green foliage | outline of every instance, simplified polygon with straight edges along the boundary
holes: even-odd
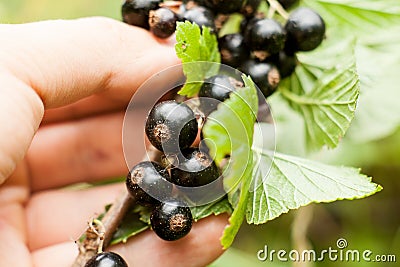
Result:
[[[178,93],[182,95],[190,97],[194,95],[199,91],[204,79],[212,76],[218,73],[219,68],[218,64],[214,64],[200,63],[203,62],[211,62],[220,63],[220,57],[217,40],[215,35],[211,33],[209,27],[203,27],[200,31],[200,27],[197,24],[186,21],[186,22],[177,22],[176,36],[177,44],[175,45],[175,49],[178,56],[182,61],[183,65],[183,71],[187,78],[185,85]]]
[[[273,152],[259,147],[253,147],[255,162],[259,162],[253,171],[253,187],[249,196],[249,200],[247,210],[247,222],[253,224],[261,224],[273,219],[287,212],[291,209],[296,209],[314,202],[332,202],[338,200],[363,198],[382,190],[382,187],[371,182],[371,179],[359,173],[360,170],[352,168],[332,166],[300,158]],[[272,162],[272,166],[267,163]]]
[[[226,248],[232,244],[233,240],[236,235],[245,216],[252,171],[253,167],[253,159],[251,151],[251,147],[253,138],[254,126],[258,109],[258,100],[255,86],[251,79],[243,75],[242,78],[245,84],[245,88],[240,88],[236,92],[231,94],[230,98],[218,107],[218,110],[210,114],[203,128],[203,133],[207,143],[207,139],[211,140],[215,146],[209,145],[210,148],[216,148],[216,152],[211,149],[210,153],[215,156],[216,163],[221,165],[225,157],[229,154],[230,158],[228,165],[224,170],[224,185],[225,189],[228,193],[229,200],[234,209],[233,213],[229,220],[230,225],[225,229],[224,234],[221,240],[222,245]]]
[[[329,46],[324,46],[325,49],[313,54],[309,55],[305,53],[299,55],[299,63],[294,74],[289,78],[284,80],[280,86],[280,91],[282,95],[290,104],[293,109],[300,113],[304,120],[306,132],[306,143],[309,148],[314,149],[319,149],[325,145],[331,148],[336,147],[341,139],[344,135],[349,127],[354,115],[359,94],[360,86],[355,64],[355,57],[353,52],[354,42],[344,42],[344,44],[336,44]],[[332,55],[344,48],[348,49],[340,56]],[[318,62],[318,58],[326,58],[328,53],[330,54],[327,61]]]
[[[400,96],[398,88],[398,74],[400,70],[400,52],[398,45],[400,38],[400,1],[394,0],[377,1],[371,0],[303,0],[303,3],[319,12],[327,23],[327,39],[335,40],[352,37],[356,38],[355,52],[358,72],[361,82],[361,93],[357,110],[357,115],[352,126],[349,131],[349,137],[352,141],[363,142],[384,138],[394,133],[400,125],[400,107],[396,101]],[[378,127],[370,121],[380,122]]]

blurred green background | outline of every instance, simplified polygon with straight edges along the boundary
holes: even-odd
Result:
[[[367,174],[384,187],[383,191],[369,198],[355,201],[341,201],[329,204],[312,205],[284,215],[273,221],[261,226],[243,226],[233,246],[222,257],[212,264],[213,267],[260,266],[319,266],[323,267],[344,266],[400,266],[400,137],[400,131],[396,131],[385,137],[371,141],[358,143],[344,140],[338,151],[319,158],[324,158],[331,163],[360,167]],[[121,1],[111,0],[14,0],[0,0],[0,23],[22,23],[50,19],[70,19],[85,16],[106,16],[120,20],[120,11]],[[284,249],[288,251],[295,249],[313,248],[319,251],[331,247],[336,250],[336,242],[340,237],[347,240],[349,249],[370,250],[375,254],[396,254],[398,263],[334,262],[326,261],[312,263],[308,262],[281,262],[275,261],[258,262],[256,253],[267,244],[269,249]]]

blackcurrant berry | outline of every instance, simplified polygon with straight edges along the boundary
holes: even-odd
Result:
[[[255,12],[256,13],[261,2],[261,0],[247,0],[241,10],[241,13],[247,18],[254,16]]]
[[[245,60],[249,57],[249,51],[244,41],[243,35],[239,33],[234,34],[229,34],[225,35],[218,40],[221,57],[221,62],[235,68],[237,67]]]
[[[246,43],[253,52],[260,54],[260,59],[264,59],[270,55],[275,54],[282,50],[285,44],[286,36],[285,32],[282,26],[277,21],[270,19],[261,19],[250,25],[246,26],[245,41]]]
[[[236,90],[237,87],[241,87],[244,85],[234,78],[226,75],[216,75],[209,78],[204,81],[198,94],[200,98],[200,108],[206,117],[212,112],[217,109],[218,105],[222,102],[229,98],[230,93]]]
[[[241,0],[202,0],[204,1],[204,5],[218,13],[224,14],[228,14],[240,11],[241,7],[242,9],[243,1]]]
[[[103,252],[94,256],[90,259],[88,261],[85,265],[84,267],[128,267],[128,266],[124,259],[119,255],[115,253],[111,252]]]
[[[178,158],[178,164],[173,168],[171,168],[171,180],[174,184],[185,187],[197,187],[205,185],[210,183],[217,179],[221,175],[218,168],[210,157],[209,155],[198,149],[189,149],[181,153],[184,155]]]
[[[214,20],[215,19],[214,15],[211,10],[202,6],[197,6],[187,10],[183,15],[184,20],[187,20],[193,23],[196,23],[201,29],[203,25],[204,26],[209,27],[212,32],[216,32],[216,28]]]
[[[122,14],[123,22],[127,23],[127,24],[149,29],[149,22],[148,24],[149,16],[149,11],[152,10],[157,9],[162,0],[125,0],[122,6]]]
[[[159,200],[163,200],[170,196],[172,191],[172,185],[168,182],[170,178],[168,172],[156,162],[145,161],[140,163],[133,167],[127,176],[126,181],[126,186],[132,198],[136,200],[139,204],[146,205],[157,204]]]
[[[281,51],[277,56],[276,54],[276,59],[275,63],[278,68],[280,75],[281,79],[283,79],[291,75],[294,71],[297,64],[296,57],[295,55],[288,55],[283,51]]]
[[[156,36],[160,38],[167,38],[172,35],[175,31],[176,27],[176,23],[178,19],[177,15],[171,10],[167,8],[158,8],[160,9],[150,11],[149,15],[149,19],[150,31]]]
[[[145,132],[151,144],[161,151],[163,151],[167,154],[176,154],[182,149],[189,148],[197,136],[198,130],[198,126],[194,112],[184,103],[178,103],[175,101],[164,101],[156,105],[149,113],[146,123]]]
[[[254,59],[250,59],[243,64],[240,68],[241,71],[251,76],[253,80],[265,96],[266,97],[270,96],[274,92],[278,86],[280,81],[280,76],[279,72],[277,68],[274,64],[267,62],[261,62]]]
[[[285,46],[285,50],[293,52],[300,51],[309,51],[314,49],[320,45],[325,35],[325,24],[321,16],[311,9],[305,7],[301,7],[294,10],[290,15],[285,27],[287,34],[287,38]]]
[[[151,226],[155,233],[161,238],[168,241],[172,241],[177,240],[183,237],[189,233],[191,229],[193,221],[191,211],[189,207],[184,202],[177,200],[169,200],[156,206],[152,213],[150,217]]]
[[[298,2],[298,0],[278,0],[282,6],[283,8],[288,9]]]

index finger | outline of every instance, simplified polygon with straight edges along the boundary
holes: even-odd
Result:
[[[70,104],[93,94],[101,94],[105,97],[115,98],[131,96],[135,90],[148,78],[155,73],[179,62],[172,47],[158,42],[147,31],[105,18],[90,18],[66,21],[49,21],[19,25],[0,25],[0,82],[3,88],[0,103],[0,122],[4,127],[0,127],[0,183],[13,172],[17,163],[22,160],[42,119],[44,110]]]

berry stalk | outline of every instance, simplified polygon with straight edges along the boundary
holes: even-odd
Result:
[[[79,253],[71,267],[81,267],[85,265],[87,261],[97,254],[99,249],[103,251],[108,247],[111,241],[112,237],[131,206],[134,204],[135,200],[132,198],[127,190],[123,190],[121,194],[114,202],[109,209],[105,214],[101,221],[103,226],[104,236],[101,241],[97,232],[93,231],[93,227],[88,227],[85,233],[84,239],[76,241],[79,247]],[[144,158],[144,160],[153,160],[157,157],[158,151],[154,147],[150,146],[148,149],[147,154]],[[103,244],[102,248],[99,247]]]
[[[285,20],[288,20],[289,16],[288,12],[286,11],[278,1],[279,0],[267,0],[267,1],[272,9],[277,12],[278,12],[278,14],[282,16]]]

